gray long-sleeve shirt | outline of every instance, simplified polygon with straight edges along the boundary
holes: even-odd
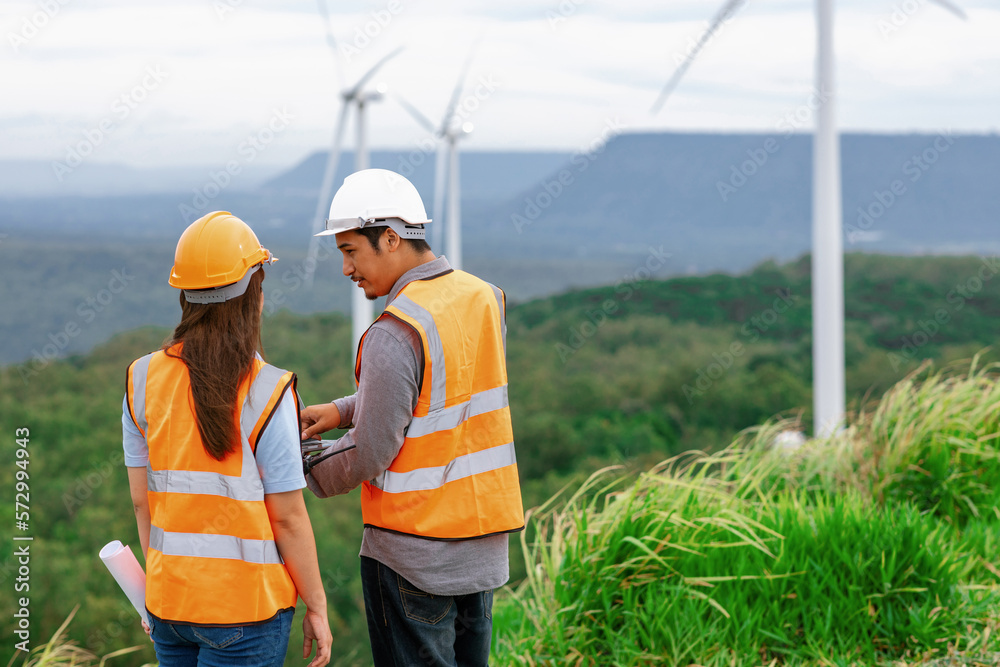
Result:
[[[345,493],[380,474],[389,467],[401,448],[420,393],[420,339],[414,330],[393,318],[384,318],[375,322],[365,336],[361,370],[361,381],[356,394],[334,401],[340,411],[342,428],[354,425],[338,442],[337,449],[354,445],[354,449],[333,456],[316,466],[307,478],[308,487],[320,498]],[[446,541],[421,538],[365,526],[360,555],[380,561],[426,592],[437,595],[462,595],[495,588],[508,581],[508,534],[501,534],[468,540]],[[387,296],[386,305],[390,304],[404,286],[414,280],[429,278],[452,269],[443,256],[408,271],[399,278]]]

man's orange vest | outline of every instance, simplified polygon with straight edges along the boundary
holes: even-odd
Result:
[[[423,348],[422,382],[418,401],[399,453],[385,472],[362,485],[362,511],[365,525],[427,538],[446,539],[467,539],[523,529],[524,521],[508,400],[505,352],[505,305],[503,291],[463,271],[451,271],[433,278],[413,281],[402,289],[380,317],[393,317],[415,329]],[[356,379],[360,381],[363,337],[356,362]]]
[[[251,374],[238,391],[240,439],[243,446],[219,461],[206,453],[197,427],[187,368],[184,362],[159,350],[130,364],[127,376],[127,400],[133,421],[146,438],[149,454],[147,477],[151,524],[146,563],[146,607],[157,617],[174,623],[232,625],[267,621],[281,610],[296,607],[297,592],[276,546],[265,504],[263,488],[254,454],[260,436],[287,389],[294,392],[295,375],[255,359]],[[179,345],[170,350],[179,355]]]

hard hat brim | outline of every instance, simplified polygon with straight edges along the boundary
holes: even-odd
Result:
[[[430,222],[430,219],[424,221],[414,222],[403,221],[402,219],[393,217],[385,219],[366,218],[354,218],[333,220],[329,219],[326,222],[327,229],[316,234],[313,236],[327,236],[349,231],[365,228],[390,227],[403,238],[425,238],[423,225]]]

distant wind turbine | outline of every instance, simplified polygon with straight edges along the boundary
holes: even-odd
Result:
[[[385,56],[363,74],[351,88],[345,85],[337,42],[333,35],[330,18],[325,0],[316,0],[325,25],[327,42],[334,54],[343,102],[337,120],[314,216],[313,234],[323,231],[328,213],[348,115],[352,104],[356,109],[356,129],[355,172],[369,168],[369,158],[366,137],[366,121],[365,110],[367,104],[381,100],[386,90],[381,85],[371,92],[364,88],[384,64],[402,51],[402,46]],[[374,318],[373,306],[360,288],[353,288],[352,293],[352,335],[354,355],[361,337]],[[312,235],[305,265],[304,285],[308,289],[312,287],[318,249],[318,238]]]
[[[845,413],[843,250],[841,202],[842,198],[839,136],[835,116],[835,60],[833,50],[833,0],[816,0],[817,32],[817,89],[826,99],[819,107],[814,137],[812,262],[814,431],[819,437],[831,434],[843,420]],[[668,82],[650,111],[655,114],[663,105],[697,55],[721,25],[745,4],[747,0],[728,0],[714,18],[709,27]],[[950,0],[932,0],[964,20],[966,14]]]
[[[474,126],[469,122],[456,122],[456,114],[466,78],[479,42],[477,41],[468,54],[440,124],[436,125],[402,96],[394,95],[398,102],[418,123],[439,140],[435,169],[434,203],[432,220],[437,224],[432,225],[432,247],[441,248],[441,238],[444,228],[442,224],[442,207],[445,191],[449,200],[446,217],[447,229],[445,254],[453,268],[462,269],[461,212],[461,196],[459,166],[458,141],[471,133]]]

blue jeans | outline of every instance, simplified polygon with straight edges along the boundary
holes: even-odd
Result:
[[[147,611],[155,651],[160,667],[230,667],[234,666],[255,667],[279,667],[283,665],[288,643],[294,609],[280,611],[272,620],[263,623],[238,626],[205,626],[178,624],[163,621]]]
[[[424,592],[390,568],[376,560],[361,556],[361,577],[370,639],[375,667],[396,667],[413,666],[484,667],[488,665],[492,627],[492,590],[457,596],[437,596]]]

